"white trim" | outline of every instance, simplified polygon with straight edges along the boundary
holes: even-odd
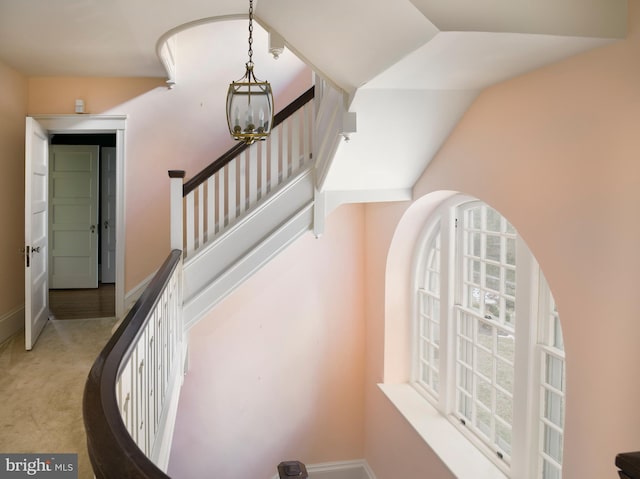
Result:
[[[442,415],[412,387],[407,384],[379,384],[378,386],[392,403],[454,475],[457,479],[504,479],[508,477],[457,429],[447,418]]]
[[[376,479],[376,477],[366,460],[361,459],[357,460],[320,463],[309,465],[305,465],[310,479]],[[279,475],[275,474],[272,479],[279,479]]]
[[[411,188],[400,188],[396,189],[366,190],[323,190],[326,195],[325,215],[329,215],[335,209],[343,204],[356,203],[388,202],[405,201],[410,201],[412,198],[412,192]]]
[[[124,309],[125,313],[131,309],[135,303],[141,296],[155,275],[157,271],[155,271],[152,273],[137,285],[126,293],[124,300]]]
[[[116,137],[116,194],[117,198],[116,227],[116,262],[115,307],[116,317],[122,319],[125,312],[124,302],[125,272],[125,242],[126,238],[125,199],[125,171],[126,167],[125,146],[126,115],[74,115],[29,115],[47,130],[49,134],[56,133],[114,133]]]
[[[0,317],[0,344],[2,343],[19,331],[24,327],[25,315],[25,309],[24,305],[22,305]]]

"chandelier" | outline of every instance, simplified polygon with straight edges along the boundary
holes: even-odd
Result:
[[[246,69],[244,76],[240,79],[231,83],[227,92],[226,112],[227,120],[230,133],[234,139],[251,145],[257,140],[264,140],[269,136],[273,122],[273,98],[271,86],[267,81],[260,81],[255,77],[252,59],[253,27],[253,0],[250,0],[249,16],[248,61],[245,65]]]

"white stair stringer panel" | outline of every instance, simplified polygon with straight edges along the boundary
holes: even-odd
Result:
[[[311,231],[313,222],[314,182],[312,170],[308,169],[302,173],[244,217],[231,228],[206,246],[184,264],[184,322],[186,331],[190,328],[219,302],[250,276],[306,231]]]

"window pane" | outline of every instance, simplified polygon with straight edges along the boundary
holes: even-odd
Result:
[[[496,443],[500,449],[508,454],[511,454],[511,448],[512,432],[511,428],[505,425],[501,424],[497,424],[496,430],[496,434],[497,438]]]
[[[458,401],[458,411],[460,415],[470,422],[471,416],[472,407],[471,398],[462,392],[459,392]]]
[[[461,338],[459,341],[459,349],[458,356],[460,361],[466,366],[472,367],[473,363],[473,347],[472,342]]]
[[[505,299],[504,316],[504,324],[510,327],[513,328],[515,327],[515,301],[510,299]]]
[[[478,409],[475,425],[478,429],[487,439],[491,439],[491,418],[492,416],[489,411],[485,409],[478,405],[477,411]]]
[[[471,316],[465,314],[461,314],[459,322],[459,334],[464,337],[468,339],[473,339],[473,324],[474,322]]]
[[[554,429],[546,425],[544,433],[544,447],[543,449],[545,453],[555,460],[560,463],[562,462],[562,434]]]
[[[506,277],[505,284],[505,294],[514,297],[516,290],[516,278],[515,269],[510,268],[506,268],[505,273]]]
[[[477,356],[477,363],[476,368],[478,372],[487,378],[492,379],[493,377],[493,358],[491,352],[488,352],[481,348],[476,348]]]
[[[508,392],[512,393],[513,391],[514,370],[513,366],[503,361],[498,360],[496,363],[496,381],[499,386]]]
[[[469,279],[470,283],[474,284],[479,286],[481,281],[481,262],[476,260],[469,260],[469,265],[470,275]]]
[[[563,427],[564,413],[563,400],[560,396],[549,390],[545,390],[545,401],[546,405],[545,410],[545,418],[547,419],[559,427]]]
[[[486,287],[496,292],[500,292],[501,278],[501,270],[500,266],[492,264],[488,264],[486,268]]]
[[[481,217],[482,207],[476,207],[468,211],[467,218],[467,223],[471,228],[476,229],[481,229]]]
[[[548,384],[557,389],[563,391],[564,389],[564,372],[563,361],[551,355],[547,355],[546,360],[546,377],[545,379]]]
[[[501,229],[502,217],[498,212],[491,208],[486,208],[487,220],[487,225],[486,230],[496,232],[501,232],[502,228]]]
[[[482,321],[478,321],[477,340],[478,344],[482,345],[482,346],[491,351],[493,350],[494,336],[494,328]]]
[[[493,235],[486,235],[486,259],[499,262],[501,258],[501,237]]]
[[[477,378],[476,383],[476,397],[479,402],[484,405],[487,409],[491,410],[493,409],[492,392],[492,388],[490,383],[480,378]]]
[[[497,352],[498,356],[506,360],[512,364],[514,363],[515,353],[515,341],[513,336],[509,335],[499,334],[497,338]]]
[[[470,369],[466,368],[462,368],[460,369],[458,385],[461,389],[470,394],[472,393],[473,377],[472,373],[471,373]]]
[[[496,414],[501,418],[508,424],[511,425],[513,422],[513,402],[511,396],[506,394],[499,390],[496,390]]]
[[[506,237],[506,256],[505,260],[506,264],[510,265],[515,266],[516,262],[516,241],[515,237]]]
[[[559,469],[554,465],[547,460],[543,460],[542,479],[561,479],[561,473]]]

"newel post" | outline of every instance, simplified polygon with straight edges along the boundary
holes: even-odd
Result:
[[[185,175],[185,171],[181,170],[168,170],[170,181],[170,245],[171,249],[183,250],[183,182]]]

